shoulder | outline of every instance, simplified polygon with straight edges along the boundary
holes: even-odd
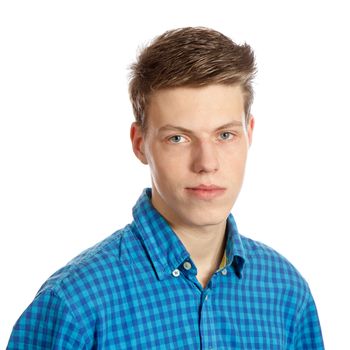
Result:
[[[84,300],[84,305],[93,307],[108,299],[110,290],[118,287],[118,283],[123,280],[122,276],[127,273],[125,268],[128,264],[129,255],[135,250],[135,247],[138,243],[128,225],[124,228],[119,230],[95,245],[87,249],[74,258],[61,268],[51,275],[41,287],[37,293],[37,297],[43,293],[53,293],[69,303],[78,304]]]
[[[93,331],[100,320],[108,318],[110,306],[115,304],[120,295],[123,285],[128,282],[129,275],[128,270],[128,261],[134,257],[129,257],[133,251],[137,251],[138,242],[128,224],[128,226],[116,232],[90,248],[85,250],[49,277],[46,282],[42,285],[34,299],[17,322],[15,326],[12,341],[18,343],[22,341],[31,344],[46,344],[41,347],[46,348],[48,344],[58,344],[62,341],[66,344],[71,344],[74,349],[83,348],[81,344],[93,344]],[[52,334],[58,335],[52,339]],[[28,329],[34,330],[29,333]],[[60,349],[62,345],[57,345]],[[38,338],[35,334],[39,334]]]
[[[245,272],[263,280],[276,286],[280,286],[281,288],[293,290],[300,293],[306,297],[309,292],[309,287],[307,282],[298,270],[288,259],[271,247],[265,244],[241,235],[242,244],[243,244],[246,255],[245,268]]]

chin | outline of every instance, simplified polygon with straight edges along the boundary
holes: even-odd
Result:
[[[215,210],[195,210],[194,212],[188,211],[184,213],[187,218],[189,219],[185,220],[195,226],[205,226],[216,225],[220,224],[227,219],[228,215],[229,215],[229,211],[225,210],[226,211],[220,210],[221,211]]]

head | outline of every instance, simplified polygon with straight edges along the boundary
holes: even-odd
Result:
[[[183,225],[202,226],[222,223],[227,217],[237,197],[242,184],[248,148],[251,142],[254,120],[250,113],[253,97],[252,80],[255,74],[254,54],[248,44],[238,45],[219,32],[205,28],[183,28],[169,31],[158,37],[141,52],[136,63],[131,66],[131,76],[129,91],[136,121],[131,126],[131,138],[135,154],[145,164],[149,164],[152,178],[152,203],[161,214],[173,225]]]

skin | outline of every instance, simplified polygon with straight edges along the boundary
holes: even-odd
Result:
[[[147,134],[143,132],[137,123],[132,124],[130,133],[134,152],[140,161],[150,167],[152,182],[152,204],[169,223],[189,252],[198,270],[197,278],[204,288],[213,274],[218,269],[224,251],[226,220],[236,200],[242,185],[248,152],[252,139],[254,124],[254,118],[250,115],[249,122],[245,124],[244,99],[240,86],[210,85],[203,87],[182,87],[159,90],[152,94],[147,111]],[[197,188],[201,185],[218,185],[218,190]]]

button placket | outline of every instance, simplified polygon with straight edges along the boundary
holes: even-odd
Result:
[[[178,269],[176,269],[172,271],[172,275],[175,277],[179,277],[180,273],[180,270]]]
[[[183,265],[184,269],[189,270],[193,267],[192,266],[190,262],[186,261],[185,261]]]
[[[209,288],[203,292],[202,301],[202,307],[200,317],[200,322],[201,338],[203,346],[203,349],[215,349],[217,345],[217,335],[215,331],[215,325],[213,315],[213,307],[211,302],[212,294],[212,290]]]

